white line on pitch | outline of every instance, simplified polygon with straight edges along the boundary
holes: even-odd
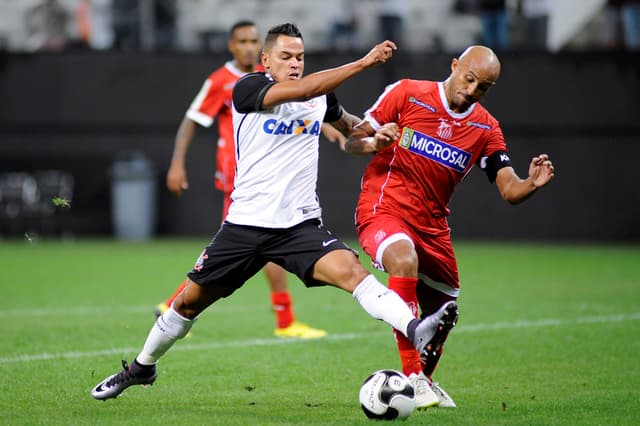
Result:
[[[548,326],[558,326],[576,324],[590,324],[640,320],[640,312],[635,313],[606,316],[579,317],[572,319],[558,319],[524,320],[509,322],[502,322],[489,324],[463,325],[456,328],[456,333],[490,331],[495,330],[529,328]],[[57,353],[26,354],[0,358],[0,365],[23,362],[40,361],[59,359],[72,359],[120,354],[136,354],[140,348],[115,348],[95,351],[73,351]],[[207,350],[234,347],[269,346],[284,344],[310,342],[309,340],[268,338],[270,339],[251,339],[227,342],[213,342],[198,344],[185,343],[176,345],[172,351],[182,351]],[[354,333],[330,334],[321,340],[352,340],[370,337],[376,335],[389,334],[388,330],[368,333]]]
[[[66,308],[62,307],[54,308],[28,308],[22,309],[0,310],[0,318],[11,317],[31,317],[54,316],[79,316],[103,314],[112,314],[120,312],[133,313],[147,313],[150,317],[153,313],[155,306],[149,305],[144,306],[106,307],[76,307]],[[216,306],[215,312],[231,312],[255,310],[261,307],[271,307],[267,304],[259,305],[249,305],[245,304],[239,305],[230,305]]]

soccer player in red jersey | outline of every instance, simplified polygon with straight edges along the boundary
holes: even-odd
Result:
[[[503,199],[512,204],[520,203],[551,181],[554,175],[554,167],[546,153],[531,158],[527,179],[521,179],[511,166],[507,148],[499,122],[478,102],[497,81],[500,73],[500,62],[492,50],[483,46],[471,46],[458,58],[452,59],[450,76],[443,82],[404,79],[389,85],[366,113],[363,121],[349,137],[345,148],[352,154],[375,153],[365,170],[362,181],[362,189],[356,209],[356,225],[360,244],[378,267],[389,272],[388,287],[398,293],[418,316],[418,307],[423,317],[431,314],[446,301],[457,299],[459,292],[459,275],[447,221],[449,201],[456,187],[476,163],[487,174],[489,181],[495,183]],[[400,333],[394,332],[404,373],[412,378],[418,398],[418,406],[456,406],[453,401],[431,378],[440,357],[449,330],[456,324],[457,308],[444,317],[442,338],[421,358],[411,343]]]
[[[228,48],[234,58],[209,75],[187,111],[178,130],[175,141],[174,150],[166,180],[168,189],[179,197],[188,187],[188,183],[185,164],[186,154],[195,134],[197,124],[208,128],[218,118],[218,138],[216,160],[215,187],[224,193],[222,217],[226,217],[231,200],[230,196],[233,189],[236,163],[235,155],[231,106],[231,94],[236,81],[247,73],[264,70],[258,61],[261,48],[257,27],[252,21],[244,20],[236,23],[231,27]],[[287,278],[286,271],[274,263],[268,263],[263,270],[271,289],[271,303],[276,316],[276,327],[273,334],[280,337],[319,338],[327,335],[325,330],[317,329],[296,320],[292,304],[292,299],[287,287]],[[346,140],[344,135],[326,123],[322,129],[325,137],[333,142],[338,141],[342,146]],[[186,285],[186,278],[168,299],[158,305],[156,311],[157,315],[163,314]]]

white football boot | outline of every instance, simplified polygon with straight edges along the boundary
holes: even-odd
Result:
[[[416,405],[416,409],[420,410],[436,406],[441,402],[438,397],[432,389],[429,379],[421,372],[418,374],[414,373],[410,374],[409,379],[414,389]]]
[[[439,407],[451,408],[456,407],[456,405],[452,398],[440,387],[438,383],[432,381],[430,387],[433,393],[435,394],[439,401]]]

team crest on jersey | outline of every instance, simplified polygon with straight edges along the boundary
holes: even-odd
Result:
[[[299,120],[299,119],[287,121],[283,120],[270,119],[265,121],[263,127],[264,133],[275,135],[292,135],[304,134],[319,135],[320,133],[321,124],[319,121],[309,120]]]
[[[454,120],[450,122],[444,118],[440,118],[440,125],[437,130],[437,135],[444,140],[449,139],[453,136],[453,130],[454,126],[460,127],[461,123]]]
[[[203,268],[203,264],[206,259],[208,259],[208,255],[206,254],[206,250],[203,250],[203,251],[199,257],[198,258],[194,266],[194,270],[199,271]]]
[[[434,161],[458,172],[464,173],[471,159],[471,154],[463,150],[427,135],[421,133],[412,129],[405,127],[400,138],[399,146],[409,151]]]
[[[318,101],[314,98],[315,99],[311,99],[304,102],[303,103],[304,106],[310,109],[312,109],[316,107]]]
[[[441,138],[446,140],[451,138],[453,134],[453,130],[451,125],[445,121],[443,120],[442,120],[437,130],[437,135]]]
[[[374,239],[376,243],[376,244],[380,244],[381,241],[385,238],[386,238],[386,233],[384,230],[380,230],[375,234]]]
[[[433,106],[429,104],[423,102],[416,98],[412,96],[409,97],[409,102],[417,105],[430,111],[434,113],[436,112],[436,108]]]

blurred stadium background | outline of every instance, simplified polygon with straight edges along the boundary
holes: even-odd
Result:
[[[245,0],[241,2],[217,0],[0,0],[0,238],[70,237],[118,235],[118,226],[130,219],[134,230],[119,237],[206,236],[219,227],[221,195],[212,188],[216,131],[200,128],[188,156],[191,189],[178,201],[167,192],[164,181],[176,131],[185,110],[207,75],[227,60],[226,41],[228,27],[237,19],[253,19],[264,33],[271,25],[294,20],[303,31],[308,52],[306,73],[354,60],[382,37],[385,29],[378,24],[386,2],[373,0]],[[640,157],[638,106],[640,95],[640,58],[637,44],[626,36],[624,13],[629,2],[597,0],[536,0],[538,12],[531,16],[527,0],[504,1],[509,43],[495,46],[503,63],[501,80],[483,102],[502,123],[517,171],[524,176],[530,156],[548,151],[558,170],[554,182],[522,206],[508,207],[479,170],[473,171],[454,197],[450,222],[455,239],[518,239],[556,241],[640,241],[640,193],[634,184],[636,159]],[[404,77],[440,80],[448,75],[450,60],[469,44],[484,42],[482,4],[475,0],[395,0],[400,25],[400,50],[391,63],[363,73],[340,87],[336,93],[348,110],[361,115],[388,83]],[[326,223],[340,235],[354,237],[353,212],[365,159],[348,157],[326,142],[321,147],[319,191]],[[53,196],[69,201],[70,207],[52,205]],[[542,39],[536,39],[530,29],[542,28]]]

